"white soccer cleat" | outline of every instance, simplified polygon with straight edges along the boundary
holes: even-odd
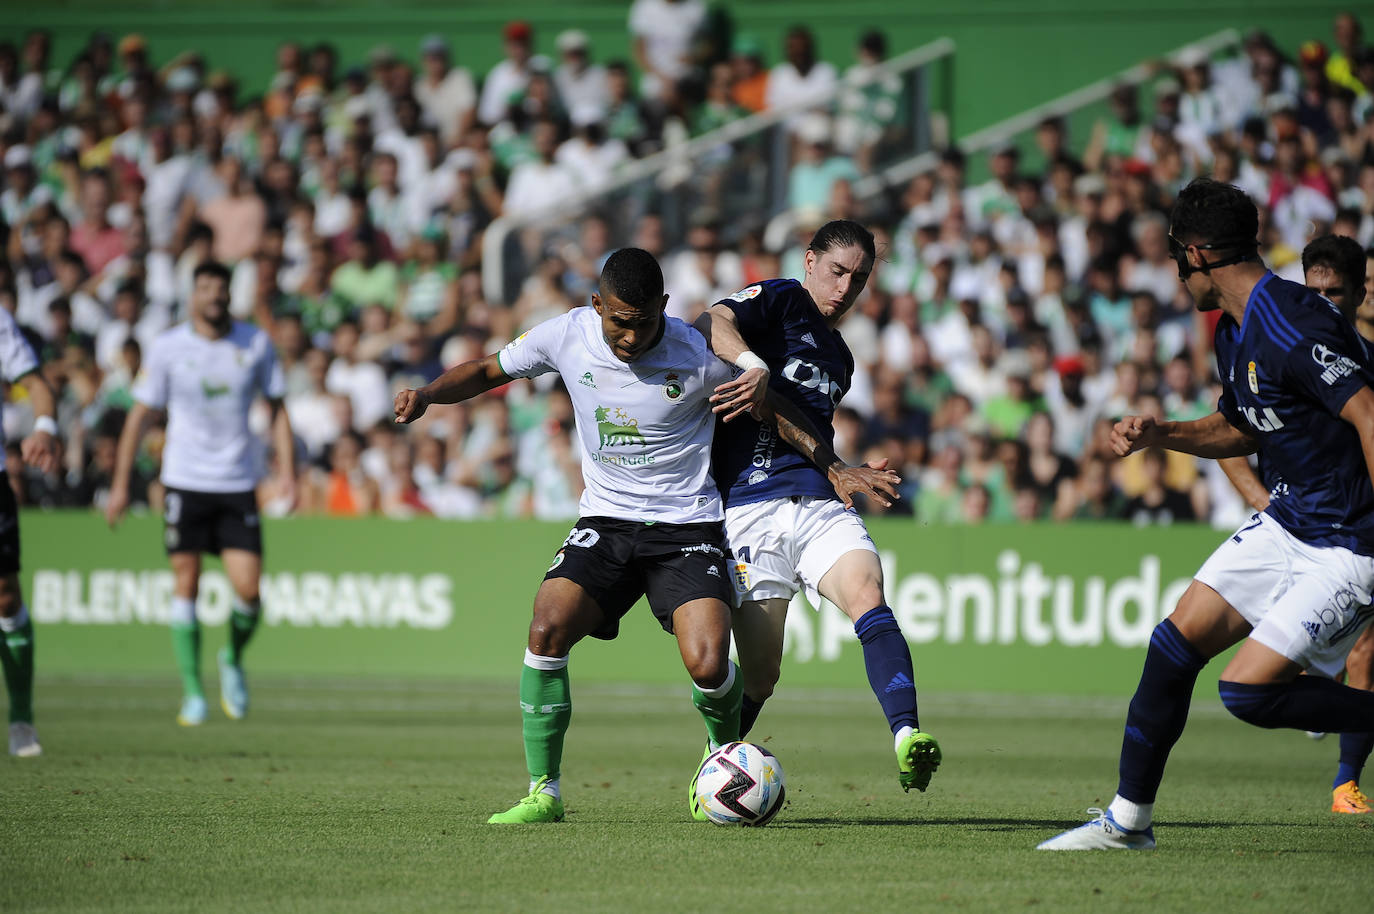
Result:
[[[218,662],[220,678],[221,706],[226,716],[233,720],[241,720],[246,715],[249,701],[246,681],[241,667],[230,662],[227,649],[222,649],[218,655]]]
[[[1089,808],[1086,812],[1097,817],[1087,823],[1065,832],[1038,845],[1036,849],[1057,851],[1086,850],[1150,850],[1156,848],[1151,826],[1141,830],[1128,830],[1116,823],[1110,812],[1097,808]]]
[[[43,751],[37,737],[36,730],[31,722],[18,721],[9,724],[9,754],[18,757],[34,757],[41,756]]]
[[[1323,739],[1327,736],[1327,732],[1315,731],[1304,731],[1306,736],[1314,741],[1318,741]]]
[[[207,703],[203,696],[193,695],[185,695],[177,718],[177,723],[184,727],[195,727],[204,723],[207,716]]]

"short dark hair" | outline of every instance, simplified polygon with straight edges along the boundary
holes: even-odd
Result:
[[[223,264],[214,260],[206,260],[197,266],[193,272],[193,280],[197,280],[203,275],[213,276],[220,279],[226,283],[230,283],[231,277],[230,270]]]
[[[1327,234],[1315,239],[1306,246],[1302,253],[1302,265],[1304,273],[1317,266],[1322,266],[1331,270],[1347,288],[1354,289],[1364,285],[1366,270],[1366,253],[1355,239],[1345,236]]]
[[[860,246],[871,260],[876,260],[876,251],[874,237],[870,231],[858,223],[850,220],[835,220],[825,224],[816,232],[807,248],[819,255],[838,247]]]
[[[617,250],[608,258],[601,272],[599,284],[600,293],[603,297],[613,297],[628,305],[639,307],[657,306],[663,297],[664,280],[661,268],[655,257],[643,249],[630,247]]]
[[[1195,178],[1179,193],[1170,216],[1170,232],[1178,241],[1188,244],[1210,244],[1217,248],[1232,248],[1255,249],[1258,245],[1258,214],[1254,202],[1239,188],[1208,178]]]

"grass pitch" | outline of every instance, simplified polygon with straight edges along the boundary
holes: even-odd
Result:
[[[945,761],[927,794],[902,794],[882,717],[868,692],[783,690],[768,706],[754,736],[778,754],[787,774],[788,806],[764,829],[725,829],[689,821],[684,788],[699,754],[702,728],[683,689],[574,686],[574,717],[564,765],[565,823],[530,827],[484,825],[489,813],[508,807],[526,791],[515,683],[256,681],[252,717],[234,724],[217,713],[198,731],[175,726],[176,686],[167,680],[40,680],[38,703],[45,758],[0,760],[0,911],[752,911],[924,909],[975,911],[1212,911],[1368,910],[1360,866],[1374,851],[1374,821],[1328,813],[1337,740],[1314,743],[1298,733],[1260,731],[1232,720],[1213,702],[1200,701],[1165,779],[1153,853],[1047,854],[1033,846],[1111,800],[1125,701],[922,693],[923,724],[942,741]]]

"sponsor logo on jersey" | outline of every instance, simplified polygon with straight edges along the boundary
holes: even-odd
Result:
[[[812,348],[816,348],[816,343],[813,336],[810,332],[806,332],[801,335],[801,341]]]
[[[518,336],[505,347],[508,350],[513,350],[521,346],[529,334],[529,330]]]
[[[724,558],[724,552],[718,547],[709,543],[701,543],[696,545],[681,547],[680,550],[683,554],[698,553],[705,553]]]
[[[1271,432],[1284,427],[1284,423],[1275,413],[1272,408],[1266,407],[1258,411],[1253,407],[1244,406],[1239,409],[1251,425],[1259,431],[1266,432]]]
[[[742,303],[757,297],[762,291],[761,285],[755,284],[739,291],[730,296],[731,300]]]
[[[228,393],[230,389],[228,384],[211,385],[208,380],[202,379],[201,384],[203,394],[206,399],[213,399],[217,397]]]
[[[616,408],[612,411],[606,407],[598,407],[593,414],[598,424],[598,431],[600,438],[599,448],[603,449],[607,447],[637,445],[645,446],[646,442],[638,427],[638,420],[627,415],[622,408]]]
[[[831,380],[827,373],[815,365],[794,357],[788,360],[783,370],[783,376],[801,387],[815,389],[828,396],[833,405],[838,403],[843,394],[840,385]]]
[[[684,387],[680,380],[678,375],[674,372],[668,372],[665,377],[665,383],[663,389],[663,395],[665,399],[670,402],[677,402],[683,395],[684,391]]]
[[[1259,392],[1257,377],[1256,364],[1254,361],[1249,361],[1247,373],[1249,387],[1253,393],[1258,394]]]
[[[1338,380],[1351,374],[1356,370],[1357,366],[1355,362],[1347,357],[1342,356],[1334,352],[1324,345],[1318,343],[1313,345],[1311,352],[1314,361],[1324,369],[1320,376],[1322,381],[1329,386],[1334,384]]]
[[[754,485],[764,482],[768,478],[768,474],[763,469],[757,469],[751,472],[747,480],[747,484]]]
[[[720,577],[720,573],[718,567],[714,565],[710,565],[707,570],[707,574],[710,576]]]
[[[592,374],[589,370],[583,374],[578,383],[592,389],[598,389]]]

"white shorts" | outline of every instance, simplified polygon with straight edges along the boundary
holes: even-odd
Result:
[[[774,598],[791,599],[803,586],[813,607],[820,606],[818,586],[824,576],[841,556],[853,550],[865,550],[878,555],[874,544],[859,515],[835,499],[795,496],[729,507],[724,515],[728,543],[734,558],[732,566],[736,603]]]
[[[1300,541],[1267,514],[1255,515],[1217,548],[1193,577],[1216,591],[1252,625],[1251,638],[1299,664],[1312,673],[1333,677],[1339,674],[1358,635],[1374,615],[1370,597],[1374,586],[1374,559],[1340,547],[1320,547]]]

